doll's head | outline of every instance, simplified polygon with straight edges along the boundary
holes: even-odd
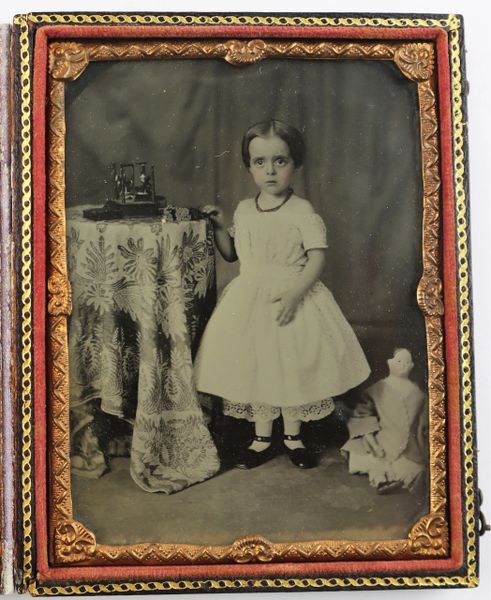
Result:
[[[389,367],[390,375],[401,377],[407,377],[412,369],[414,365],[410,351],[404,348],[399,348],[394,351],[394,354],[392,358],[388,359],[387,363]]]
[[[304,154],[304,144],[300,132],[296,129],[280,121],[272,120],[257,124],[247,130],[242,143],[242,153],[243,159],[260,191],[273,196],[283,196],[291,187],[291,182],[296,168],[302,165]]]

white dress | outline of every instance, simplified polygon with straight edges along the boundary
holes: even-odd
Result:
[[[347,423],[351,438],[341,449],[349,454],[349,473],[368,473],[371,484],[375,486],[386,481],[401,481],[404,487],[409,489],[420,474],[424,472],[425,454],[425,431],[426,427],[424,406],[426,397],[416,384],[407,378],[391,375],[377,382],[365,391],[374,403],[376,416],[354,417]],[[384,457],[376,457],[365,442],[364,436],[371,432],[384,452]]]
[[[264,212],[244,210],[240,204],[234,215],[234,225],[231,230],[240,264],[240,273],[224,290],[205,330],[195,362],[197,390],[224,398],[224,413],[253,421],[273,419],[282,413],[290,418],[309,420],[322,418],[334,410],[332,396],[339,395],[363,382],[368,376],[370,371],[366,358],[353,331],[330,292],[320,281],[316,282],[300,302],[293,320],[287,325],[279,326],[276,319],[280,303],[270,300],[277,294],[290,288],[308,260],[307,250],[327,247],[325,226],[319,214],[287,211]]]

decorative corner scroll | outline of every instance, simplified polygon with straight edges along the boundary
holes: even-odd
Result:
[[[418,304],[423,314],[430,317],[437,316],[442,316],[444,313],[444,305],[442,297],[442,282],[437,276],[433,275],[424,274],[419,283],[417,290],[417,298]]]
[[[237,66],[247,65],[255,63],[263,59],[266,55],[266,43],[261,40],[251,40],[247,41],[239,40],[234,40],[224,43],[224,45],[227,49],[224,59],[231,64]]]
[[[405,76],[411,80],[417,82],[427,81],[432,75],[434,67],[434,53],[433,46],[428,43],[413,43],[411,44],[405,44],[396,49],[394,56],[394,61]]]
[[[89,54],[83,45],[75,42],[57,42],[50,45],[49,62],[49,70],[51,75],[55,80],[72,81],[76,80],[83,72],[89,63]]]
[[[87,529],[78,521],[73,520],[61,522],[57,525],[54,531],[54,540],[55,560],[65,563],[70,563],[81,562],[95,555],[96,551],[96,539],[93,533]]]
[[[448,547],[448,526],[444,514],[440,513],[434,513],[423,517],[414,525],[409,534],[409,541],[411,550],[419,555],[429,555],[433,556],[446,554]]]
[[[69,281],[58,273],[55,273],[49,277],[47,287],[48,285],[48,313],[52,316],[66,316],[70,315],[72,309],[71,292],[71,287]]]
[[[261,536],[248,536],[234,541],[231,552],[231,557],[238,563],[261,562],[271,562],[277,554],[272,543]]]

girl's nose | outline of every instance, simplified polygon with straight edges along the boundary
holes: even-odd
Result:
[[[275,172],[274,163],[273,161],[267,163],[267,172],[268,174],[272,174]]]

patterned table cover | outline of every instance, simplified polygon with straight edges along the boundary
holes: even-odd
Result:
[[[103,413],[116,416],[132,424],[130,471],[134,481],[146,491],[172,493],[212,476],[219,469],[219,459],[205,420],[194,385],[192,359],[202,331],[216,300],[215,266],[212,230],[206,220],[192,220],[184,208],[167,212],[174,222],[157,217],[95,222],[82,217],[83,206],[67,211],[67,255],[69,275],[72,288],[73,308],[69,324],[69,355],[72,473],[97,478],[107,470],[108,445],[112,432],[111,428],[101,435],[96,422]]]

